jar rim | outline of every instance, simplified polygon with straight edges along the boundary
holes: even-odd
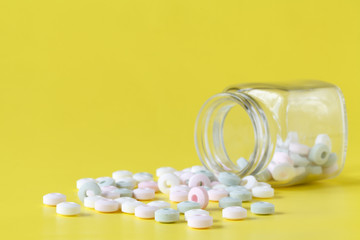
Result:
[[[272,151],[268,122],[265,114],[260,105],[246,93],[240,92],[224,92],[215,95],[208,99],[203,105],[197,117],[195,128],[195,144],[198,156],[205,167],[216,174],[223,171],[232,172],[240,176],[258,173],[266,167],[269,161],[270,155]],[[248,165],[241,170],[229,157],[226,150],[222,133],[224,124],[227,114],[233,107],[240,107],[245,110],[249,117],[253,126],[255,142],[253,152],[248,160]]]

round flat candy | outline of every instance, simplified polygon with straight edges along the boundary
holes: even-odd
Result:
[[[58,193],[50,193],[43,196],[43,202],[45,205],[54,206],[55,206],[60,203],[66,201],[66,196],[64,194]]]
[[[187,219],[188,225],[189,227],[199,229],[208,228],[212,226],[213,224],[213,219],[211,216],[207,215],[193,215]]]
[[[150,219],[154,218],[155,214],[155,211],[160,209],[154,206],[145,205],[141,205],[135,208],[135,216],[141,218],[148,219]]]
[[[315,164],[318,165],[322,165],[326,163],[328,159],[330,154],[330,150],[328,146],[320,143],[321,144],[317,144],[312,147],[308,156],[309,160]]]
[[[194,209],[201,209],[201,207],[199,203],[192,201],[183,201],[185,202],[180,202],[182,203],[177,204],[177,210],[181,213],[185,213],[187,211]]]
[[[224,208],[232,206],[242,206],[242,200],[238,198],[228,197],[226,197],[219,200],[219,206],[220,208]]]
[[[155,211],[155,221],[162,223],[171,223],[175,222],[179,220],[179,212],[173,209],[169,208],[164,208]]]
[[[230,197],[240,199],[240,200],[245,202],[246,201],[251,201],[252,199],[252,193],[250,191],[242,189],[243,190],[239,190],[231,191],[229,195]]]
[[[231,220],[238,220],[243,219],[247,217],[247,211],[245,208],[237,206],[233,206],[225,208],[222,210],[222,214],[223,218]]]
[[[170,208],[171,206],[171,204],[165,201],[154,201],[150,202],[146,205],[154,206],[160,209],[163,208]]]
[[[109,199],[100,199],[96,201],[95,200],[94,209],[97,211],[106,213],[111,212],[115,212],[119,210],[119,203],[117,201]]]
[[[273,214],[275,210],[275,208],[273,204],[266,202],[258,202],[251,204],[251,212],[255,214],[264,215]]]
[[[79,204],[72,202],[62,202],[56,205],[56,212],[61,215],[68,216],[77,215],[79,214],[81,210],[81,206]]]
[[[218,178],[219,182],[225,185],[230,186],[235,185],[239,185],[241,181],[240,177],[233,173],[229,172],[221,172],[218,174]]]
[[[205,210],[201,209],[193,209],[188,211],[187,210],[184,214],[186,222],[188,218],[194,215],[209,215],[209,212]]]
[[[270,198],[274,197],[274,189],[270,187],[266,186],[259,186],[252,188],[252,194],[254,197],[261,198]]]
[[[78,196],[81,201],[82,202],[83,202],[85,197],[88,197],[88,191],[90,191],[95,195],[101,195],[101,189],[97,183],[95,182],[89,181],[91,182],[87,182],[82,185],[78,192]]]

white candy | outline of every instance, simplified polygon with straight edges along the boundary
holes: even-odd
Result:
[[[176,185],[178,186],[174,186],[170,187],[170,193],[174,191],[185,191],[189,192],[190,191],[190,187],[186,185]]]
[[[332,145],[330,137],[326,134],[320,134],[316,137],[315,142],[315,144],[323,144],[325,145],[329,148],[330,152],[331,150]]]
[[[238,206],[229,206],[231,207],[227,207],[222,210],[222,214],[223,218],[231,220],[238,220],[243,219],[247,217],[247,211],[245,208]]]
[[[66,196],[64,194],[58,193],[50,193],[43,196],[43,202],[45,205],[54,206],[62,202],[65,202],[66,200]]]
[[[203,166],[196,166],[198,165],[194,166],[191,168],[191,172],[194,173],[198,172],[199,171],[205,170],[207,169]]]
[[[132,177],[132,172],[125,170],[118,170],[120,171],[116,171],[112,173],[112,178],[116,181],[121,180],[119,179],[125,178]]]
[[[270,187],[266,186],[259,186],[252,188],[252,193],[253,197],[262,198],[270,198],[274,196],[274,189]]]
[[[323,173],[321,172],[323,172],[321,167],[320,166],[316,166],[310,165],[306,167],[307,172],[314,175],[319,175]]]
[[[295,177],[295,170],[293,166],[291,164],[287,163],[283,163],[281,164],[269,164],[268,168],[271,173],[274,180],[279,181],[287,181]]]
[[[102,198],[104,199],[100,199],[96,201],[95,202],[94,208],[96,211],[103,212],[115,212],[119,210],[119,203],[116,201],[109,199]]]
[[[84,206],[88,208],[93,208],[95,207],[95,203],[98,199],[99,200],[104,198],[98,195],[93,195],[95,196],[85,197],[84,200]]]
[[[271,187],[271,185],[265,182],[257,182],[256,187],[261,187],[259,186],[264,187]]]
[[[133,175],[133,178],[138,182],[148,181],[152,181],[153,179],[153,178],[152,174],[145,172],[139,172],[141,173],[137,173]]]
[[[164,174],[168,173],[172,173],[176,171],[177,170],[171,167],[160,167],[162,168],[158,168],[156,171],[156,176],[159,177]]]
[[[240,170],[245,169],[247,167],[248,163],[248,162],[245,158],[241,157],[237,160],[237,165],[239,166]]]
[[[93,181],[91,182],[96,182],[96,180],[92,178],[83,178],[78,180],[77,179],[76,186],[77,184],[77,189],[80,189],[82,185],[88,182]]]
[[[125,202],[121,205],[121,208],[122,212],[128,213],[130,214],[134,214],[135,210],[135,208],[141,205],[143,205],[145,204],[139,201],[127,201]]]
[[[156,207],[160,209],[163,208],[170,208],[171,206],[171,204],[167,202],[163,201],[151,201],[153,202],[149,202],[147,205]]]
[[[246,189],[250,190],[257,185],[257,181],[255,177],[251,175],[244,177],[241,182],[241,185],[245,187]]]
[[[56,212],[61,215],[71,216],[72,215],[76,215],[80,213],[81,211],[81,207],[79,204],[72,202],[62,202],[56,205]]]
[[[162,193],[169,194],[170,190],[171,187],[174,186],[180,185],[181,182],[179,177],[178,177],[172,173],[164,173],[166,174],[162,174],[158,180],[158,185],[159,189]]]
[[[129,197],[121,197],[113,200],[117,201],[119,203],[119,207],[121,207],[123,203],[128,202],[136,202],[137,200],[133,198]]]
[[[138,188],[133,191],[133,193],[134,197],[139,200],[150,200],[155,198],[155,190],[151,188]]]
[[[184,213],[185,219],[187,221],[189,217],[196,215],[208,215],[208,216],[210,215],[208,211],[201,209],[191,209],[193,210],[189,210]]]

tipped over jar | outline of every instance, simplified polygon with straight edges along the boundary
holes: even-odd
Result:
[[[335,85],[319,81],[304,81],[288,84],[245,84],[230,86],[220,93],[213,96],[205,102],[198,115],[195,128],[195,144],[200,159],[204,166],[215,174],[222,172],[232,172],[241,177],[253,175],[260,181],[265,181],[277,187],[294,185],[322,179],[331,178],[339,174],[344,166],[347,143],[347,119],[344,98],[340,89]]]

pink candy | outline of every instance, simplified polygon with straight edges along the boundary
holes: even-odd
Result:
[[[214,201],[219,201],[221,198],[226,197],[228,196],[228,192],[226,190],[222,189],[212,189],[208,191],[209,199],[209,200]]]
[[[157,182],[153,181],[142,181],[144,182],[140,182],[138,185],[138,188],[150,188],[154,190],[155,192],[159,192],[159,190]]]
[[[193,201],[199,203],[201,208],[204,209],[208,204],[209,200],[209,196],[206,189],[203,187],[193,187],[190,191],[188,195],[188,199],[189,201]]]
[[[195,174],[191,172],[186,172],[180,175],[180,179],[183,185],[184,184],[188,184],[189,179]]]
[[[95,202],[95,207],[94,205],[95,210],[99,211],[100,212],[115,212],[119,210],[119,203],[116,201],[108,199],[100,199]]]
[[[273,156],[273,161],[278,164],[285,163],[289,163],[293,165],[294,163],[292,159],[291,159],[287,153],[281,152],[275,152]]]
[[[209,187],[211,186],[211,182],[208,177],[204,174],[199,173],[194,175],[189,179],[189,183],[188,184],[190,188],[200,186],[205,186]]]
[[[290,143],[289,148],[290,152],[296,153],[304,156],[308,156],[308,155],[310,151],[310,147],[309,146],[298,143]]]
[[[139,200],[150,200],[155,198],[155,193],[154,189],[150,188],[138,188],[133,191],[133,193],[135,198]]]
[[[188,198],[188,191],[184,191],[178,190],[180,191],[170,191],[170,195],[169,197],[170,201],[179,202],[186,201]]]

